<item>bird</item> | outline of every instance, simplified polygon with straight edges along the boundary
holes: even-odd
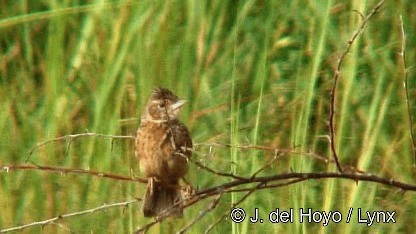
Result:
[[[187,101],[179,99],[173,92],[168,89],[161,87],[157,87],[153,92],[149,98],[141,116],[141,121],[140,126],[137,131],[135,142],[135,156],[139,159],[140,170],[147,179],[147,189],[143,199],[142,210],[145,217],[153,217],[161,215],[172,216],[182,216],[183,210],[181,206],[182,196],[179,181],[187,174],[188,168],[188,160],[192,154],[192,141],[190,133],[187,127],[178,120],[180,110]]]

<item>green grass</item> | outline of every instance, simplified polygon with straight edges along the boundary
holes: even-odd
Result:
[[[190,102],[183,111],[181,119],[190,129],[194,142],[245,145],[262,145],[279,148],[289,148],[331,157],[328,140],[329,92],[337,59],[360,24],[360,16],[356,11],[366,15],[378,1],[205,1],[23,1],[0,1],[0,165],[24,165],[28,153],[37,143],[64,135],[88,132],[118,135],[134,135],[140,123],[139,117],[148,96],[155,87],[163,85]],[[416,113],[416,81],[413,69],[416,56],[416,35],[412,27],[416,21],[415,6],[411,0],[398,2],[388,1],[368,24],[364,32],[353,45],[343,64],[337,89],[335,121],[337,150],[342,163],[354,166],[369,173],[416,184],[403,84],[403,68],[399,54],[401,47],[400,15],[402,15],[407,32],[407,59],[409,71],[409,94],[412,114]],[[228,216],[213,228],[213,232],[262,233],[266,231],[303,233],[311,231],[324,233],[411,232],[416,228],[414,217],[416,206],[415,192],[402,193],[395,188],[367,182],[328,179],[307,181],[283,187],[256,191],[238,206],[247,210],[249,217],[256,206],[263,216],[277,208],[284,210],[305,208],[341,212],[344,220],[339,224],[299,223],[297,214],[293,224],[251,223],[247,221],[235,225]],[[146,188],[143,184],[119,181],[85,175],[65,174],[36,170],[1,170],[0,175],[0,229],[48,219],[60,215],[142,197]],[[88,169],[128,176],[140,174],[132,140],[115,140],[93,137],[83,137],[68,141],[54,142],[38,149],[30,158],[30,163],[49,166]],[[28,233],[65,233],[69,230],[76,233],[129,233],[152,220],[142,217],[139,202],[125,208],[116,208],[61,220],[52,224],[24,229]],[[274,152],[221,147],[212,148],[200,146],[193,155],[194,159],[217,171],[229,172],[248,177],[274,157]],[[322,163],[306,156],[282,155],[259,175],[270,175],[292,172],[313,172],[336,171],[335,165]],[[371,211],[386,210],[397,212],[395,224],[376,223],[371,228],[357,222],[356,212],[348,225],[345,221],[350,207]],[[230,209],[231,205],[243,197],[244,193],[223,194],[218,207],[190,228],[192,233],[201,233]],[[213,197],[186,209],[184,219],[164,222],[150,229],[154,233],[181,229],[210,204]],[[191,164],[188,180],[199,189],[215,186],[230,180],[207,172]]]

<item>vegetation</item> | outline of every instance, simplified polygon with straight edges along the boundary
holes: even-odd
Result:
[[[167,87],[190,103],[183,110],[181,119],[191,131],[196,146],[187,180],[197,189],[209,188],[231,181],[229,177],[210,172],[197,164],[222,172],[249,178],[257,171],[260,177],[293,172],[337,172],[335,163],[326,163],[310,156],[317,155],[332,160],[329,138],[330,93],[338,60],[365,16],[377,5],[378,1],[305,1],[248,1],[148,1],[125,0],[113,1],[37,1],[33,0],[11,1],[0,0],[0,164],[0,230],[114,203],[131,201],[143,196],[146,184],[77,173],[59,173],[34,167],[39,166],[96,171],[129,177],[141,177],[132,138],[113,139],[97,136],[65,137],[34,149],[28,159],[28,154],[38,143],[71,134],[90,133],[133,137],[140,123],[139,116],[149,94],[157,86]],[[416,56],[415,41],[416,5],[410,0],[385,2],[352,45],[341,66],[335,95],[334,140],[340,163],[383,178],[416,184],[416,170],[409,130],[416,131],[416,126],[409,123],[409,114],[416,118],[416,81],[413,68]],[[330,178],[304,181],[275,188],[252,190],[248,197],[237,206],[247,210],[246,220],[237,224],[230,220],[230,210],[247,192],[224,193],[218,198],[210,197],[186,208],[183,220],[166,220],[151,227],[151,232],[180,231],[205,210],[207,214],[188,228],[190,232],[201,233],[211,225],[214,232],[248,233],[269,231],[302,233],[308,231],[327,233],[338,231],[346,233],[369,232],[411,232],[415,230],[416,195],[414,191],[404,192],[395,187],[369,182]],[[23,232],[74,233],[128,233],[153,221],[142,216],[139,201],[125,206],[105,209],[85,215],[79,215],[28,228]],[[342,213],[342,221],[325,226],[321,223],[299,222],[299,208]],[[358,207],[365,211],[395,211],[395,223],[374,223],[370,226],[358,223]],[[284,211],[294,210],[294,223],[268,223],[268,213],[277,209]],[[253,215],[257,207],[265,223],[250,224],[249,217]],[[408,108],[403,83],[407,73],[408,80]],[[401,54],[404,41],[407,62],[405,67]],[[354,210],[350,223],[345,223],[350,207]],[[31,165],[33,170],[26,170],[12,165]],[[406,41],[402,35],[402,23],[405,29]],[[264,150],[266,146],[280,151]],[[217,202],[211,211],[206,209]]]

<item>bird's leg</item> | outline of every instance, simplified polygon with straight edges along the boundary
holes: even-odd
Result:
[[[185,177],[181,177],[183,181],[184,181],[187,186],[191,186],[190,181],[189,183]]]
[[[155,178],[153,177],[149,177],[148,180],[148,184],[150,193],[153,194],[154,192],[154,186]]]
[[[184,198],[187,198],[195,194],[197,190],[193,188],[193,186],[187,181],[185,177],[182,177],[182,179],[185,183],[186,185],[180,190],[182,190],[182,194]]]

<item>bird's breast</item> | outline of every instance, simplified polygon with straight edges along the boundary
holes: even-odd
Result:
[[[185,175],[188,167],[186,158],[179,154],[176,148],[173,135],[172,135],[171,126],[165,123],[154,123],[148,122],[142,124],[138,130],[136,138],[136,148],[135,153],[140,162],[140,170],[148,177],[155,177],[161,180],[175,180]]]

